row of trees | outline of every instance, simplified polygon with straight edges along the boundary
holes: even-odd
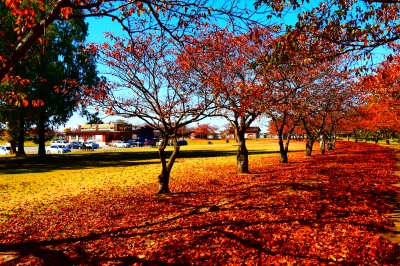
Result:
[[[124,37],[108,33],[109,42],[102,44],[90,44],[85,51],[89,58],[95,57],[110,70],[95,86],[89,86],[75,78],[67,80],[65,87],[55,86],[69,94],[75,87],[80,89],[79,102],[94,104],[107,113],[139,118],[159,131],[166,146],[168,138],[174,141],[174,153],[166,159],[165,146],[158,147],[162,168],[159,178],[159,193],[168,193],[170,172],[180,149],[176,140],[178,129],[211,116],[223,116],[234,129],[238,144],[238,172],[248,172],[248,154],[243,133],[260,116],[268,116],[280,139],[281,162],[287,162],[288,140],[284,143],[283,135],[290,135],[300,128],[307,134],[307,154],[311,155],[313,143],[320,138],[323,152],[327,139],[332,147],[335,133],[346,126],[355,125],[362,119],[361,114],[370,115],[381,113],[382,108],[389,113],[396,109],[396,82],[388,80],[385,73],[397,62],[396,56],[388,56],[388,66],[384,65],[374,74],[362,79],[356,77],[362,70],[351,67],[356,60],[369,57],[374,48],[393,43],[399,38],[397,14],[398,3],[330,1],[298,11],[302,4],[292,0],[289,5],[281,1],[256,1],[251,8],[239,1],[225,2],[219,6],[198,0],[150,2],[146,1],[65,1],[18,1],[8,0],[4,3],[13,12],[16,37],[8,41],[1,52],[0,77],[3,83],[15,85],[17,75],[10,72],[11,66],[19,64],[23,56],[28,56],[35,41],[46,43],[50,41],[44,34],[53,21],[92,16],[108,16],[119,22],[125,31]],[[293,25],[279,25],[276,19],[284,15],[289,7],[298,12],[298,22]],[[2,98],[10,102],[28,99],[14,88],[13,98],[8,96]],[[393,93],[381,87],[381,78],[393,85]],[[21,78],[25,83],[32,78]]]
[[[325,62],[312,62],[305,65],[302,55],[295,56],[282,65],[261,64],[259,59],[273,52],[274,39],[281,37],[272,29],[267,27],[255,27],[245,33],[236,34],[215,26],[203,25],[203,32],[183,45],[179,45],[172,39],[167,38],[160,40],[151,34],[125,38],[109,34],[110,42],[103,44],[90,44],[88,51],[93,53],[109,69],[110,81],[103,84],[103,86],[87,92],[89,99],[99,99],[92,102],[107,112],[128,117],[137,117],[160,132],[164,144],[171,138],[175,144],[174,151],[168,161],[165,155],[165,146],[158,147],[163,169],[159,178],[160,188],[159,193],[169,193],[168,182],[172,167],[180,148],[176,142],[179,129],[206,117],[215,116],[224,117],[234,131],[238,145],[237,158],[238,172],[246,174],[249,170],[248,152],[246,147],[245,132],[256,119],[264,115],[271,119],[279,140],[282,163],[286,163],[290,135],[301,125],[307,135],[307,155],[311,155],[314,142],[322,136],[321,142],[327,139],[333,140],[341,121],[354,112],[361,102],[365,100],[365,94],[357,84],[354,70],[348,70],[344,67],[352,62],[346,57],[338,57],[334,60]],[[283,135],[289,136],[284,146]]]

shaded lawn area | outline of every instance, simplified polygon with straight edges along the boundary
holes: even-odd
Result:
[[[155,159],[157,164],[159,162],[158,149],[141,149],[137,150],[125,149],[121,151],[114,152],[106,151],[88,152],[70,153],[62,155],[55,154],[40,158],[35,155],[30,155],[26,157],[0,157],[0,174],[7,174],[11,175],[15,174],[34,173],[44,173],[59,170],[63,170],[70,171],[80,169],[95,169],[114,167],[125,167],[148,164],[153,164]],[[186,150],[182,149],[179,153],[178,159],[193,158],[218,158],[230,156],[236,156],[237,148],[233,148],[230,144],[228,150],[224,146],[222,150],[214,149],[201,149],[201,146],[195,150]],[[278,154],[278,151],[274,150],[257,148],[253,150],[249,149],[249,155],[266,154]],[[168,158],[172,153],[172,147],[168,147],[165,153]]]
[[[390,231],[394,223],[385,217],[392,209],[388,203],[398,192],[399,177],[394,175],[395,155],[386,147],[362,143],[338,142],[337,149],[325,155],[304,156],[304,152],[294,152],[289,155],[289,163],[285,165],[279,164],[276,156],[267,155],[254,163],[250,160],[251,174],[238,175],[214,165],[216,174],[200,179],[182,178],[171,183],[171,190],[177,192],[167,196],[155,196],[148,191],[156,191],[153,185],[145,185],[141,188],[112,188],[108,190],[93,190],[90,196],[78,196],[60,200],[56,208],[39,207],[35,210],[23,210],[19,213],[8,217],[7,221],[0,223],[0,252],[17,252],[20,257],[8,263],[12,265],[134,265],[263,265],[296,264],[300,265],[347,264],[356,265],[389,264],[400,265],[400,251],[398,245],[380,236],[381,232]],[[187,169],[188,176],[193,175],[191,169]]]

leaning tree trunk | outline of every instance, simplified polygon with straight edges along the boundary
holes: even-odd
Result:
[[[249,173],[248,167],[249,163],[248,158],[248,152],[245,141],[245,130],[238,130],[236,136],[238,144],[237,157],[238,174],[239,173]]]
[[[288,163],[288,153],[283,141],[283,137],[280,135],[279,134],[279,139],[278,144],[279,142],[280,156],[280,163]]]
[[[160,146],[159,147],[159,155],[161,163],[162,169],[161,173],[158,177],[158,182],[159,186],[157,194],[169,194],[170,192],[169,186],[170,174],[174,163],[177,157],[178,153],[180,149],[176,140],[177,139],[173,139],[174,149],[168,161],[165,155],[165,149],[168,142],[168,138],[163,138],[163,140]]]
[[[312,155],[313,145],[315,141],[315,138],[311,136],[309,136],[307,137],[306,148],[306,156],[310,156]]]

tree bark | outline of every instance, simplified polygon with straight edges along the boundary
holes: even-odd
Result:
[[[238,173],[249,173],[248,167],[249,163],[248,158],[248,152],[245,141],[245,130],[237,130],[237,132],[236,136],[238,144],[237,159]]]
[[[330,138],[328,142],[328,150],[333,150],[335,148],[336,136],[334,135],[335,136],[330,136]]]
[[[306,156],[310,156],[312,155],[313,145],[315,141],[315,138],[310,136],[308,136],[306,144]]]
[[[38,155],[39,157],[43,157],[46,156],[45,141],[46,141],[45,136],[45,130],[46,132],[45,123],[45,119],[44,110],[42,107],[38,107],[40,108],[39,113],[38,130],[38,143]]]
[[[161,163],[162,168],[161,173],[158,177],[158,184],[159,186],[157,194],[170,194],[169,183],[171,170],[179,152],[180,148],[177,142],[176,138],[173,138],[174,149],[168,161],[165,155],[165,149],[167,145],[168,141],[168,137],[164,137],[163,136],[161,145],[159,147],[159,155]]]
[[[16,143],[17,143],[15,139],[11,139],[9,140],[10,146],[10,154],[16,154],[17,152],[16,147]]]
[[[158,176],[158,180],[159,186],[157,194],[168,194],[170,193],[169,186],[170,173],[168,171],[164,171]]]
[[[323,136],[320,140],[320,150],[321,154],[325,154],[325,139]]]
[[[18,143],[18,150],[17,155],[22,156],[26,156],[25,149],[24,151],[25,133],[25,117],[21,116],[19,120],[19,126]]]
[[[288,152],[285,146],[283,140],[283,138],[280,134],[279,137],[279,142],[278,140],[280,151],[280,163],[288,163]]]

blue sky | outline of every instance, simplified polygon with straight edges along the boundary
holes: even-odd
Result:
[[[118,32],[120,28],[117,23],[113,23],[110,19],[106,18],[96,19],[98,18],[89,18],[85,20],[89,23],[89,34],[87,40],[89,42],[101,43],[105,41],[104,32],[113,31]],[[61,126],[59,130],[63,130],[65,128],[76,128],[80,124],[85,124],[87,120],[81,117],[76,113],[70,119],[65,126]],[[116,119],[104,119],[108,122]],[[95,112],[95,110],[92,111]]]

